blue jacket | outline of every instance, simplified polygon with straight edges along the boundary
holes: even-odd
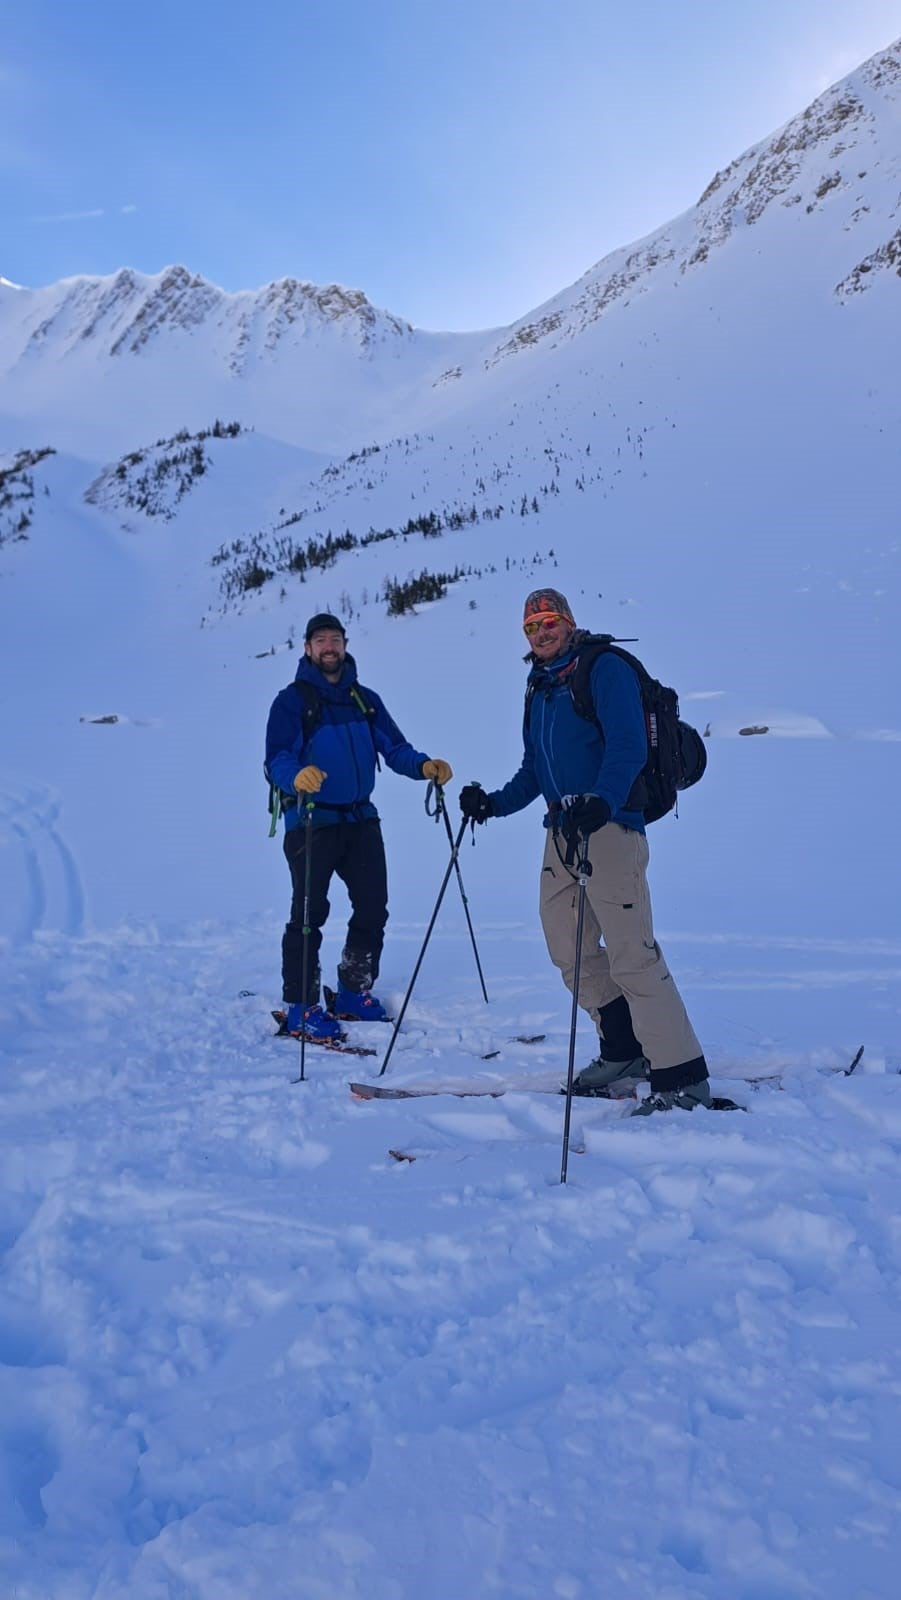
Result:
[[[313,826],[374,819],[379,815],[370,799],[376,776],[376,749],[393,771],[413,779],[420,779],[427,755],[412,748],[390,716],[378,694],[358,684],[354,659],[348,654],[338,684],[331,684],[305,654],[300,660],[295,679],[313,685],[321,702],[321,716],[309,737],[305,737],[303,714],[305,702],[292,685],[280,691],[271,708],[266,731],[266,765],[272,783],[289,795],[294,795],[294,779],[303,766],[314,764],[328,774],[322,787],[314,797]],[[291,804],[284,813],[286,831],[304,822],[303,808]],[[351,695],[354,689],[375,715],[367,717]]]
[[[638,679],[630,666],[611,652],[599,655],[591,670],[590,689],[600,728],[577,713],[569,689],[569,679],[578,657],[578,641],[571,650],[548,665],[533,664],[528,681],[533,687],[524,734],[524,752],[521,767],[507,784],[489,795],[500,817],[521,810],[541,794],[550,809],[566,796],[589,793],[601,796],[610,807],[612,820],[637,831],[644,831],[643,813],[624,809],[629,793],[647,758],[647,737]]]

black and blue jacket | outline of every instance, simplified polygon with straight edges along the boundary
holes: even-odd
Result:
[[[371,798],[376,772],[376,751],[394,772],[413,779],[422,779],[422,765],[430,757],[412,748],[390,716],[377,693],[358,684],[354,659],[347,654],[339,682],[332,685],[306,655],[300,658],[295,680],[311,685],[320,701],[320,716],[310,732],[304,725],[304,699],[292,685],[280,691],[271,708],[266,731],[266,766],[272,784],[289,796],[295,796],[294,779],[302,767],[313,764],[328,774],[321,789],[314,796],[313,826],[318,827],[342,822],[376,819],[378,814]],[[304,808],[293,804],[284,809],[286,831],[304,822]]]
[[[489,795],[500,817],[521,810],[542,794],[550,814],[545,819],[546,826],[565,795],[597,794],[610,806],[612,821],[644,833],[643,813],[625,808],[631,789],[647,760],[647,735],[638,677],[629,665],[613,653],[600,653],[591,670],[590,687],[596,722],[589,721],[575,709],[569,685],[578,655],[578,640],[570,651],[547,665],[533,662],[528,681],[531,689],[523,733],[524,750],[521,768],[505,786]]]

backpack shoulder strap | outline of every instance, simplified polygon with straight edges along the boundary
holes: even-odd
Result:
[[[590,689],[591,671],[600,654],[614,654],[625,662],[636,674],[641,689],[649,680],[649,675],[641,662],[636,657],[613,642],[613,636],[606,634],[588,635],[581,643],[575,667],[571,675],[569,686],[574,707],[578,714],[589,721],[597,721]]]
[[[370,702],[373,692],[356,682],[351,687],[349,691],[351,699],[364,716],[372,723],[376,715],[376,709]]]
[[[366,719],[372,741],[375,758],[376,769],[381,772],[381,765],[379,753],[375,737],[374,724],[377,713],[376,707],[368,702],[371,697],[371,691],[362,687],[359,683],[355,683],[349,691],[351,698]]]
[[[604,634],[591,634],[581,641],[573,671],[569,678],[570,695],[576,712],[587,721],[598,722],[590,689],[590,678],[593,667],[599,656],[609,651],[612,646],[612,636]]]
[[[295,679],[291,685],[298,695],[302,705],[301,717],[305,738],[309,736],[321,718],[322,706],[320,696],[313,685],[301,680]]]

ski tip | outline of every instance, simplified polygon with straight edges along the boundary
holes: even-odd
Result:
[[[863,1056],[865,1047],[862,1044],[858,1049],[853,1059],[850,1064],[845,1070],[845,1075],[850,1076],[855,1070]]]

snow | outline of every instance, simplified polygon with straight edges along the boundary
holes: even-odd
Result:
[[[151,930],[42,936],[22,948],[5,998],[2,1037],[9,1050],[3,1323],[6,1558],[22,1595],[215,1595],[594,1594],[601,1559],[612,1594],[885,1594],[898,1504],[890,1421],[897,1392],[897,1161],[901,1123],[894,1078],[886,1071],[843,1077],[841,1050],[788,1059],[782,1080],[741,1091],[751,1113],[633,1122],[615,1104],[577,1103],[569,1187],[559,1188],[561,1101],[519,1091],[497,1100],[354,1103],[346,1086],[362,1065],[307,1050],[308,1083],[295,1086],[297,1047],[266,1041],[272,926],[263,920],[154,939]],[[549,1082],[565,1056],[565,1010],[531,923],[482,935],[491,1001],[486,1028],[469,951],[451,907],[395,1055],[394,1081],[427,1081],[436,1070],[462,1081]],[[506,1042],[524,1026],[548,1030],[541,1046]],[[403,930],[400,949],[410,952],[420,928]],[[387,1029],[357,1030],[382,1045]]]
[[[442,349],[439,371],[460,364],[459,382],[430,387],[434,355],[376,353],[353,379],[348,350],[307,331],[328,417],[317,423],[315,384],[291,407],[291,369],[232,377],[226,404],[203,328],[114,371],[89,344],[54,344],[4,381],[2,448],[57,448],[34,467],[28,537],[0,543],[0,945],[0,1575],[15,1600],[595,1600],[890,1600],[899,1540],[901,964],[892,799],[899,789],[897,431],[901,407],[888,275],[842,304],[834,287],[892,229],[898,126],[876,119],[863,238],[852,231],[842,188],[727,230],[697,270],[661,269],[586,323],[581,284],[560,298],[570,326],[485,366],[497,334]],[[538,807],[467,837],[459,859],[490,997],[483,1005],[456,882],[451,882],[384,1081],[448,1091],[405,1101],[358,1102],[347,1083],[376,1075],[390,1030],[355,1029],[379,1054],[366,1060],[307,1049],[302,1085],[296,1045],[272,1037],[288,879],[279,843],[267,838],[261,743],[269,701],[292,675],[306,616],[339,609],[360,667],[414,743],[453,762],[452,821],[460,782],[509,778],[520,750],[523,595],[544,581],[564,589],[583,624],[620,630],[708,735],[708,775],[650,835],[656,929],[710,1060],[714,1088],[748,1109],[637,1118],[613,1102],[575,1102],[567,1185],[559,1182],[570,1001],[546,955],[535,911],[542,837]],[[398,1011],[447,865],[446,833],[423,813],[424,788],[383,772],[376,788],[390,862],[391,912],[379,994]],[[284,524],[297,540],[402,527],[407,518],[474,505],[475,523],[359,545],[302,584],[287,574],[223,607],[217,550]],[[257,430],[205,441],[208,470],[155,516],[125,504],[115,454],[219,417]],[[384,579],[459,564],[473,572],[415,615],[387,617]],[[336,884],[323,955],[333,978],[348,905]],[[808,196],[829,163],[815,149],[796,180]],[[594,1053],[583,1019],[576,1059]]]
[[[890,1595],[897,1530],[897,1169],[901,1129],[896,1077],[883,1070],[843,1077],[841,1050],[782,1055],[783,1079],[743,1088],[725,1071],[715,1081],[749,1104],[751,1112],[631,1121],[616,1104],[575,1103],[569,1183],[559,1186],[561,1100],[522,1089],[500,1099],[355,1103],[346,1086],[364,1065],[309,1049],[301,1086],[294,1043],[266,1042],[272,927],[263,920],[156,940],[139,932],[43,937],[21,952],[2,1027],[19,1060],[7,1071],[3,1321],[4,1561],[20,1596],[411,1596],[594,1594],[630,1595]],[[530,925],[483,939],[491,1000],[486,1027],[456,910],[426,967],[394,1064],[393,1081],[550,1082],[565,1058],[565,1008]],[[506,1042],[523,1023],[548,1030],[542,1046]],[[383,1047],[387,1029],[357,1030]]]

